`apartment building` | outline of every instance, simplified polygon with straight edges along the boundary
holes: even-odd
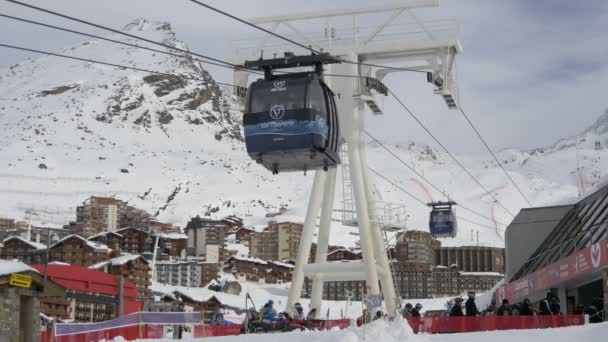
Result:
[[[303,226],[302,224],[289,222],[270,222],[267,228],[262,232],[258,232],[250,235],[250,253],[252,257],[264,260],[273,260],[277,261],[288,260],[295,260],[297,256],[299,243],[301,237]]]
[[[488,272],[505,273],[505,252],[504,248],[476,246],[463,246],[461,247],[441,247],[435,250],[435,254],[436,264],[448,267],[452,265],[458,265],[461,271],[466,272]]]
[[[235,231],[242,225],[241,219],[232,218],[228,218],[221,220],[215,220],[203,218],[196,216],[189,221],[185,229],[185,233],[188,237],[187,252],[188,256],[201,257],[205,257],[207,261],[214,262],[221,262],[227,260],[229,256],[226,246],[226,238],[230,232]]]
[[[224,272],[231,273],[240,281],[245,281],[261,283],[285,283],[291,281],[294,266],[291,264],[270,260],[264,260],[252,257],[242,257],[232,256],[224,265]]]
[[[169,285],[191,287],[199,287],[205,285],[201,283],[203,274],[202,270],[203,268],[202,263],[195,261],[160,261],[156,263],[155,276],[157,282]]]

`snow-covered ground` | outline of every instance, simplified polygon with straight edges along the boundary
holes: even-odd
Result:
[[[427,334],[414,334],[407,324],[401,320],[393,322],[376,321],[361,328],[351,328],[340,331],[319,332],[313,331],[255,335],[239,336],[234,336],[185,340],[194,341],[234,342],[240,341],[257,342],[281,342],[285,341],[294,342],[362,342],[366,341],[381,342],[401,342],[405,341],[420,342],[498,342],[549,341],[553,342],[600,341],[605,339],[608,334],[608,323],[597,324],[573,327],[552,329],[516,330],[470,333],[425,335]],[[148,342],[162,342],[171,340],[144,340]]]

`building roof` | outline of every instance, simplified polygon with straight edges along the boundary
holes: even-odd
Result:
[[[291,264],[285,263],[282,262],[269,260],[268,263],[276,265],[282,267],[290,268],[295,268],[295,266]]]
[[[228,261],[230,261],[230,259],[234,259],[235,260],[248,262],[255,263],[263,265],[268,265],[268,262],[265,261],[261,259],[252,257],[233,256],[231,256]]]
[[[188,240],[188,235],[181,233],[176,232],[166,233],[162,232],[158,234],[159,237],[164,239],[179,240],[184,240],[182,239]]]
[[[101,250],[110,251],[111,249],[107,246],[103,244],[96,242],[91,241],[84,238],[80,236],[75,234],[71,234],[61,239],[52,245],[51,245],[50,249],[61,244],[65,241],[72,238],[76,238],[80,240],[86,245],[96,250]]]
[[[496,272],[462,272],[461,270],[460,274],[464,276],[500,276],[500,277],[504,276],[503,274]]]
[[[119,289],[119,282],[116,276],[96,270],[74,265],[53,265],[49,264],[47,272],[49,278],[69,290],[79,292],[89,292],[103,295],[114,296],[118,296]],[[133,298],[137,298],[137,287],[126,279],[124,282],[124,297]],[[39,272],[43,272],[45,267],[42,263],[31,266]]]
[[[94,269],[100,269],[106,266],[106,265],[117,266],[121,266],[129,262],[136,260],[140,258],[144,260],[146,263],[150,263],[148,261],[140,255],[134,254],[136,255],[126,253],[125,254],[107,261],[100,262],[91,266],[89,266],[89,268]]]
[[[115,232],[116,231],[110,231],[108,232],[102,232],[95,235],[89,237],[88,239],[90,240],[104,236],[109,235],[115,235],[121,238],[124,236],[120,234]]]
[[[2,276],[14,273],[19,273],[31,271],[32,272],[38,272],[37,270],[18,260],[0,260],[0,276]]]
[[[29,241],[19,236],[12,236],[7,238],[2,241],[3,244],[9,241],[14,240],[19,240],[31,246],[35,249],[37,250],[46,249],[47,247],[46,245],[39,243],[31,241]]]
[[[580,201],[570,208],[565,207],[567,211],[559,221],[555,227],[533,253],[511,280],[519,279],[521,277],[534,272],[544,267],[594,244],[603,239],[608,235],[608,225],[604,224],[608,216],[608,185],[606,185]]]

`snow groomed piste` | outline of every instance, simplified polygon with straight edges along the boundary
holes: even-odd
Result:
[[[229,336],[238,336],[246,333],[245,326],[247,322],[236,323],[228,322],[216,325],[208,324],[200,324],[203,320],[200,312],[168,312],[164,313],[136,312],[110,321],[91,323],[62,323],[54,325],[51,330],[42,332],[40,342],[79,342],[112,340],[116,338],[121,338],[128,341],[158,339],[166,337],[167,326],[173,329],[182,329],[195,338]],[[585,315],[553,315],[551,316],[489,316],[467,317],[428,317],[403,319],[397,318],[394,323],[409,327],[414,333],[442,334],[447,333],[464,333],[503,330],[515,330],[556,328],[585,325]],[[289,319],[284,322],[285,326],[292,326],[296,330],[326,331],[346,329],[361,324],[347,319],[323,320],[295,320]],[[253,334],[280,333],[286,331],[281,329],[265,331],[260,330]],[[361,328],[365,330],[366,323]]]

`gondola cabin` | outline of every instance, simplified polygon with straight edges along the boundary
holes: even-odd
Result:
[[[426,204],[432,208],[429,219],[429,226],[430,232],[435,238],[448,237],[455,237],[457,234],[457,220],[452,206],[457,204],[450,200],[449,202],[435,202]]]
[[[260,68],[265,71],[265,78],[253,82],[248,89],[245,112],[243,119],[246,148],[250,157],[274,173],[294,171],[305,171],[335,167],[339,162],[340,135],[338,115],[333,91],[322,81],[322,62],[312,63],[317,67],[315,72],[285,73],[273,76],[272,70],[293,63],[293,59],[299,57],[291,57],[282,65],[278,64],[282,59],[268,60],[272,67]],[[314,56],[303,56],[314,60]]]

